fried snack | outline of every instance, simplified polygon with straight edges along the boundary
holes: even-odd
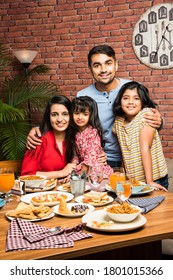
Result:
[[[134,187],[136,186],[140,186],[141,184],[139,181],[134,178],[133,179],[132,177],[131,182]]]
[[[46,217],[48,217],[53,211],[53,209],[47,206],[40,205],[39,207],[35,207],[33,204],[29,204],[29,205],[22,202],[21,201],[15,210],[7,212],[6,215],[15,218],[21,218],[31,220],[40,219]]]
[[[111,226],[115,223],[112,221],[100,221],[102,222],[94,221],[93,219],[92,224],[94,227],[102,228],[106,228]]]
[[[68,209],[66,201],[63,197],[60,198],[59,213],[62,214],[72,214],[72,212]]]
[[[129,204],[125,202],[123,204],[119,205],[112,205],[111,207],[107,207],[106,210],[108,212],[115,214],[130,214],[135,213],[140,211]]]

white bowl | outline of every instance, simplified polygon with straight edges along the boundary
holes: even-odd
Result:
[[[136,210],[137,210],[139,211],[130,214],[128,213],[117,213],[119,214],[109,212],[108,209],[112,207],[120,207],[120,205],[116,204],[118,205],[114,204],[116,205],[111,205],[104,208],[104,209],[109,217],[110,218],[115,221],[122,222],[130,222],[137,218],[137,217],[142,211],[142,209],[140,207],[130,204],[130,207]]]
[[[47,178],[46,176],[36,175],[24,175],[26,176],[21,176],[18,178],[20,181],[24,181],[25,182],[25,186],[32,188],[39,188],[41,184],[45,183],[44,182]]]

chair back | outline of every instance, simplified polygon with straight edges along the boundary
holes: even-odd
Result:
[[[18,175],[19,177],[21,170],[22,160],[10,160],[8,161],[0,161],[0,168],[5,168],[9,169],[8,168],[13,170],[15,174],[16,179]]]

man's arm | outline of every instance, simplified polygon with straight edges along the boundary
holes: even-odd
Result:
[[[26,147],[30,150],[31,149],[36,149],[36,146],[40,145],[42,141],[42,140],[38,138],[41,137],[41,133],[39,127],[33,127],[30,131],[27,137]]]
[[[163,120],[161,114],[158,110],[159,109],[151,108],[150,108],[152,112],[149,112],[145,113],[144,117],[145,119],[144,118],[145,123],[150,125],[152,127],[157,129],[157,130],[162,128],[163,122]]]

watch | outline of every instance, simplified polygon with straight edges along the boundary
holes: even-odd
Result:
[[[173,67],[173,3],[164,3],[157,5],[153,6],[144,13],[136,24],[134,28],[132,39],[132,43],[134,51],[138,59],[144,64],[152,68],[157,69],[167,69]]]

